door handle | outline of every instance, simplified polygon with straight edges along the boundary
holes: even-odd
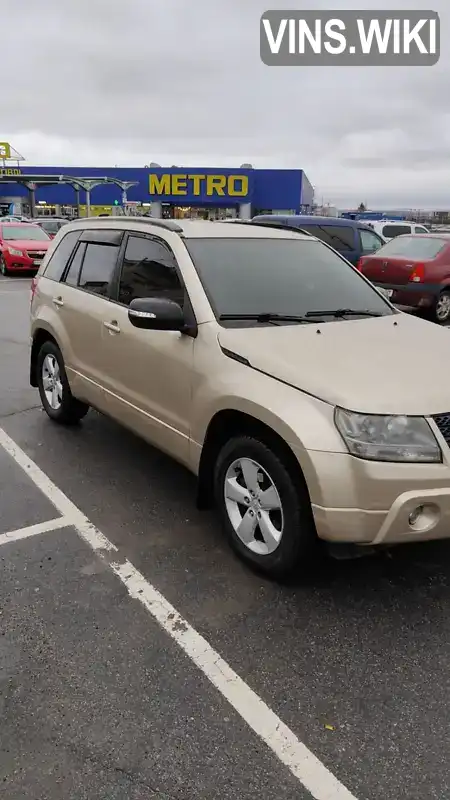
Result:
[[[62,307],[64,306],[64,302],[61,297],[57,297],[59,298],[53,298],[52,303],[57,307]]]
[[[116,321],[108,322],[104,321],[103,323],[104,327],[108,329],[111,333],[120,333],[121,329]]]

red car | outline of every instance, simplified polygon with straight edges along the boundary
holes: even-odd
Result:
[[[392,302],[404,310],[415,310],[421,312],[440,324],[444,324],[450,321],[450,234],[416,234],[398,236],[388,242],[373,254],[362,257],[357,266],[360,272],[387,295]]]
[[[34,224],[20,223],[4,223],[0,223],[0,271],[4,276],[14,272],[37,271],[51,242],[50,238],[42,228]]]

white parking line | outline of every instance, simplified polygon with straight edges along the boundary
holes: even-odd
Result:
[[[120,561],[113,556],[119,549],[105,537],[71,501],[0,427],[0,444],[24,471],[63,516],[67,524],[72,525],[89,545],[109,566],[127,588],[131,597],[139,601],[190,658],[248,725],[311,794],[315,800],[357,800],[354,796],[296,736],[264,702],[231,668],[209,644],[145,578],[127,559]]]
[[[48,521],[21,528],[16,530],[5,533],[0,535],[0,546],[13,542],[31,537],[40,534],[69,526],[70,524],[65,517],[60,517]]]

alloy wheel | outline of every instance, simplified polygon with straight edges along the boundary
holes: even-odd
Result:
[[[56,411],[60,408],[62,403],[63,389],[61,378],[60,369],[57,359],[51,354],[47,354],[43,362],[42,369],[42,383],[46,400],[50,408]]]
[[[441,322],[445,322],[449,318],[450,314],[450,294],[444,293],[439,297],[436,306],[436,315],[437,319]]]
[[[274,552],[279,545],[283,534],[284,524],[284,518],[281,498],[273,480],[265,469],[255,460],[248,458],[241,458],[232,462],[226,472],[224,483],[224,494],[225,504],[229,519],[237,536],[246,547],[254,553],[260,555],[268,555]]]

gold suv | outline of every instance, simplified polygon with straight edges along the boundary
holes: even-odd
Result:
[[[52,243],[31,289],[31,385],[38,387],[44,409],[54,422],[77,424],[91,407],[112,417],[185,465],[198,476],[198,506],[216,505],[231,545],[243,559],[277,579],[311,564],[320,541],[368,546],[450,537],[450,386],[448,330],[398,311],[370,282],[330,247],[308,234],[263,224],[202,222],[111,217],[76,221],[63,227]]]

